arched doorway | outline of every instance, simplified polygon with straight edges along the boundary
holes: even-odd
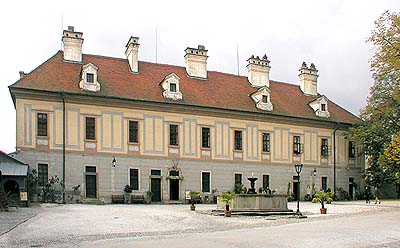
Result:
[[[3,185],[4,191],[9,195],[15,195],[13,194],[19,195],[19,185],[16,181],[12,180],[10,180],[6,181]]]

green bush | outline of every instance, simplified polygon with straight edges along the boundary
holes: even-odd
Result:
[[[312,200],[313,203],[321,203],[321,208],[325,208],[324,205],[325,202],[330,203],[333,201],[333,192],[325,192],[321,191],[317,193],[316,193],[313,199]]]

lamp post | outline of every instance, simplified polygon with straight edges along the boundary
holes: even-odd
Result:
[[[116,166],[116,160],[114,155],[112,162],[111,175],[111,189],[113,194],[115,190],[114,187],[114,170]]]
[[[300,217],[301,215],[302,217],[302,214],[299,209],[300,192],[300,174],[302,170],[303,164],[295,164],[295,170],[297,174],[298,180],[299,185],[298,186],[297,193],[296,191],[297,197],[297,210],[295,214],[296,215]]]

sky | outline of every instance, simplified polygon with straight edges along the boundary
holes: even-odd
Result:
[[[149,1],[72,1],[7,1],[2,4],[0,11],[0,56],[0,108],[2,119],[0,123],[0,150],[11,152],[15,150],[16,132],[15,109],[7,87],[19,79],[19,71],[30,72],[62,48],[61,43],[62,30],[72,26],[84,36],[83,53],[124,58],[125,45],[131,35],[140,37],[139,60],[169,64],[184,66],[184,49],[202,44],[208,49],[208,70],[237,74],[237,53],[239,56],[239,75],[247,75],[246,60],[252,55],[267,55],[271,63],[270,79],[299,85],[298,72],[302,62],[314,63],[319,71],[318,92],[356,115],[365,105],[369,90],[373,83],[369,65],[369,60],[373,53],[373,47],[365,42],[374,27],[374,22],[385,10],[400,11],[400,1],[396,0],[364,1],[334,0],[320,1],[315,0],[245,1],[189,1]]]

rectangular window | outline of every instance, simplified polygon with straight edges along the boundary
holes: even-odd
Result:
[[[322,177],[321,180],[321,186],[323,191],[327,191],[327,177]]]
[[[161,170],[151,170],[151,176],[161,176]]]
[[[267,95],[263,95],[262,98],[262,102],[264,103],[268,103],[268,96]]]
[[[328,156],[328,148],[329,150],[328,143],[328,139],[324,138],[322,138],[321,141],[321,155],[324,156]]]
[[[38,185],[41,186],[45,186],[48,182],[48,164],[39,163],[38,166]]]
[[[170,83],[170,91],[172,92],[176,92],[177,91],[176,84],[174,83]]]
[[[47,114],[45,113],[38,113],[37,116],[37,136],[47,136]]]
[[[202,127],[202,148],[210,148],[210,128],[206,127]]]
[[[270,152],[270,133],[263,133],[263,152]]]
[[[321,111],[326,111],[326,104],[321,104]]]
[[[129,121],[129,142],[136,143],[138,142],[138,121]]]
[[[241,186],[242,182],[242,174],[235,173],[235,185],[236,185],[240,184]]]
[[[87,117],[85,118],[86,122],[86,134],[85,136],[87,140],[95,140],[96,135],[95,128],[95,118],[93,117]]]
[[[265,190],[270,188],[270,176],[268,175],[263,175],[263,189]]]
[[[94,81],[94,74],[92,73],[86,73],[86,82],[89,83],[93,83]]]
[[[349,158],[355,158],[355,145],[353,141],[349,141]]]
[[[134,190],[139,190],[139,170],[137,169],[130,169],[130,176],[129,174],[130,181],[130,185],[133,191]]]
[[[293,153],[296,154],[301,154],[301,149],[300,136],[293,136]]]
[[[170,145],[173,146],[178,146],[178,125],[172,124],[170,124]]]
[[[85,168],[85,172],[88,173],[96,173],[96,166],[86,166]]]
[[[242,150],[242,131],[238,130],[235,130],[234,137],[234,149],[237,150]]]
[[[211,186],[210,185],[211,182],[210,177],[210,172],[202,172],[202,192],[209,193],[210,191]]]

